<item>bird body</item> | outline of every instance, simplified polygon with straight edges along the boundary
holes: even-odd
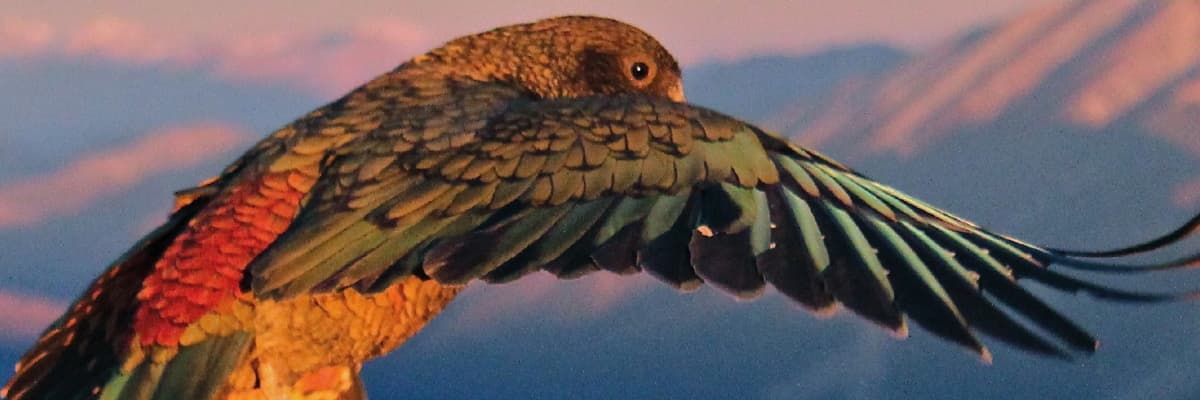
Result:
[[[990,358],[975,330],[1030,351],[1066,357],[1066,348],[1092,352],[1095,339],[1015,283],[1021,277],[1117,300],[1158,301],[1177,297],[1110,289],[1049,270],[1048,263],[1104,270],[1079,254],[1034,246],[989,231],[869,179],[813,151],[726,115],[685,103],[678,64],[656,40],[634,27],[602,17],[563,17],[501,28],[457,39],[412,60],[272,133],[212,180],[177,194],[177,209],[167,221],[117,260],[23,358],[2,394],[11,399],[44,398],[68,399],[359,398],[365,395],[357,376],[362,362],[395,349],[445,307],[468,281],[508,282],[540,270],[568,279],[603,270],[622,274],[644,271],[675,287],[690,291],[705,282],[741,298],[756,298],[768,284],[809,310],[827,312],[839,304],[903,337],[909,318],[938,335]],[[1173,269],[1195,262],[1192,257],[1148,269]],[[1171,237],[1134,250],[1149,250],[1179,239]],[[1014,311],[1030,321],[1027,325],[1008,316]]]

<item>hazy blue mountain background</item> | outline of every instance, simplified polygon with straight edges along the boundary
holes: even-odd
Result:
[[[1059,247],[1102,248],[1133,242],[1164,232],[1189,217],[1200,205],[1180,200],[1179,187],[1200,177],[1199,108],[1182,92],[1200,80],[1200,56],[1186,49],[1199,35],[1169,2],[1083,2],[1039,11],[970,32],[938,48],[914,54],[877,43],[832,49],[801,56],[772,56],[691,66],[685,71],[688,100],[778,129],[882,181],[1004,233]],[[373,398],[439,399],[452,398],[762,398],[1039,398],[1188,399],[1200,396],[1200,315],[1194,303],[1144,307],[1104,303],[1084,297],[1034,289],[1102,338],[1102,351],[1071,363],[1042,359],[993,343],[996,362],[991,367],[918,329],[903,343],[845,313],[823,321],[804,313],[772,292],[757,302],[741,303],[708,289],[682,296],[648,279],[595,276],[561,284],[539,277],[513,285],[471,288],[428,328],[391,356],[366,365],[366,379]],[[168,66],[131,66],[50,57],[0,63],[0,184],[61,167],[88,151],[138,140],[138,136],[178,121],[231,121],[248,130],[242,145],[330,99],[283,85],[235,83]],[[170,207],[169,192],[208,177],[237,154],[229,151],[196,167],[155,176],[77,212],[33,226],[0,229],[0,288],[67,301]],[[1194,274],[1136,279],[1144,287],[1178,288],[1200,283]],[[11,365],[32,339],[0,341],[0,365]]]

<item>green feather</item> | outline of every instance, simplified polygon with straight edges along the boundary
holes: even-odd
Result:
[[[101,395],[101,399],[128,400],[155,400],[155,393],[165,369],[165,363],[143,362],[127,375],[123,377],[121,383],[105,386]]]
[[[775,169],[753,130],[745,126],[733,133],[733,139],[722,147],[730,155],[732,162],[731,167],[736,177],[735,183],[743,187],[753,187],[763,180],[775,181],[770,177],[764,175],[776,175]]]
[[[382,229],[370,223],[361,223],[348,229],[346,233],[316,246],[320,251],[312,252],[302,258],[297,259],[286,267],[292,271],[299,273],[287,279],[276,275],[264,275],[260,279],[264,284],[255,287],[258,293],[276,298],[285,298],[300,294],[337,275],[349,265],[359,258],[384,244],[395,231]]]
[[[967,327],[967,322],[945,289],[916,252],[884,221],[871,217],[860,216],[864,229],[880,247],[879,258],[884,262],[892,266],[893,275],[890,277],[897,291],[897,304],[912,319],[933,333],[965,346],[977,352],[985,359],[991,358],[989,354]]]
[[[1010,281],[1015,281],[1015,277],[1012,275],[1011,271],[992,257],[984,250],[960,235],[959,233],[948,229],[938,225],[932,225],[932,227],[954,243],[960,249],[970,252],[976,259],[980,261],[992,271],[1004,277]]]
[[[800,230],[801,236],[807,249],[806,253],[812,257],[812,262],[818,273],[823,272],[830,264],[830,256],[822,240],[823,235],[808,203],[790,190],[783,190],[783,197],[790,211]]]
[[[805,193],[812,197],[816,197],[820,195],[820,190],[810,174],[795,161],[791,158],[783,155],[778,155],[774,158],[778,161],[778,165],[790,176],[791,176]]]
[[[1014,276],[1006,268],[984,251],[955,232],[935,224],[930,232],[936,234],[944,246],[958,251],[955,257],[970,260],[963,264],[980,274],[980,282],[982,287],[998,299],[1066,342],[1076,349],[1089,352],[1094,352],[1098,343],[1094,337],[1020,286],[1016,284]]]
[[[424,264],[424,271],[442,283],[453,284],[465,284],[471,280],[490,272],[523,251],[557,224],[572,206],[569,205],[555,207],[526,209],[480,231],[475,231],[460,237],[450,239],[432,248],[427,254]]]
[[[916,238],[937,257],[938,257],[943,264],[949,266],[953,272],[957,274],[964,282],[968,282],[974,288],[978,289],[978,275],[969,271],[964,267],[954,258],[950,252],[939,245],[925,233],[908,222],[901,222],[901,224],[912,236]]]
[[[337,274],[337,281],[332,289],[346,287],[366,278],[384,273],[388,268],[414,268],[414,264],[401,263],[397,266],[397,261],[405,257],[416,248],[437,236],[449,236],[464,233],[485,220],[485,216],[478,213],[474,213],[451,217],[434,218],[406,229],[400,229],[390,232],[384,242],[375,248],[366,252],[356,259],[348,266],[344,266],[345,270]],[[407,271],[392,271],[402,277],[412,273],[411,269]],[[450,227],[460,227],[455,231],[451,231]]]
[[[852,251],[855,252],[864,265],[875,279],[878,285],[884,292],[888,299],[894,299],[894,292],[888,280],[886,272],[875,253],[873,248],[851,216],[845,211],[832,206],[827,202],[820,202],[832,216],[834,221],[846,236]]]
[[[889,191],[880,189],[880,185],[857,176],[853,175],[848,175],[844,177],[851,181],[864,190],[872,194],[877,198],[885,203],[892,209],[898,211],[902,214],[913,220],[922,220],[922,218],[910,207],[903,201],[897,198]]]
[[[977,275],[973,276],[944,248],[915,227],[903,221],[904,229],[900,231],[920,254],[930,268],[938,272],[937,276],[971,327],[1012,345],[1045,355],[1062,358],[1069,357],[1061,349],[1032,332],[1028,328],[1014,320],[985,297],[980,290]]]
[[[841,184],[841,186],[851,193],[857,199],[880,215],[890,220],[894,221],[896,218],[895,212],[876,196],[853,180],[847,177],[845,173],[841,173],[836,171],[830,171],[825,167],[821,167],[827,170],[830,176]]]
[[[949,225],[964,229],[974,229],[978,227],[973,224],[930,205],[914,197],[907,196],[890,187],[882,185],[875,185],[879,190],[900,199],[915,208]]]
[[[847,207],[852,207],[853,203],[849,195],[841,185],[829,175],[820,170],[819,168],[808,163],[801,164],[801,166],[804,169],[813,177],[836,199],[843,205]]]
[[[928,288],[961,323],[963,317],[943,287],[921,258],[915,252],[887,223],[879,220],[872,219],[870,225],[902,259],[902,266],[909,268],[924,286]]]
[[[773,229],[768,201],[766,193],[761,190],[753,190],[755,206],[756,204],[755,219],[750,228],[750,243],[753,255],[757,256],[762,254],[771,248],[771,230]]]
[[[687,205],[690,195],[690,191],[684,191],[675,195],[668,195],[660,196],[651,207],[646,216],[642,236],[642,241],[647,243],[660,236],[670,230],[681,216]]]
[[[600,245],[605,243],[625,227],[636,221],[644,219],[655,203],[658,199],[658,196],[649,196],[647,197],[638,197],[621,199],[614,209],[599,228],[593,240],[594,245]]]
[[[504,283],[517,279],[546,265],[561,255],[587,234],[608,209],[612,202],[613,198],[603,198],[572,206],[567,214],[545,235],[523,252],[511,260],[484,276],[484,280],[490,283]]]
[[[251,335],[246,332],[238,332],[227,336],[214,336],[195,344],[180,347],[178,354],[163,364],[146,359],[131,372],[118,374],[104,386],[99,394],[99,400],[161,400],[184,399],[214,399],[225,386],[231,373],[246,355],[250,344]]]
[[[167,363],[153,398],[157,400],[190,399],[214,399],[226,384],[229,376],[249,350],[251,341],[251,334],[244,332],[239,332],[224,336],[211,337],[199,343],[181,347],[178,354]]]
[[[255,290],[260,293],[276,289],[314,268],[322,260],[326,259],[351,243],[356,243],[371,234],[382,235],[382,228],[363,220],[375,209],[387,203],[386,199],[394,197],[407,198],[441,188],[444,184],[438,184],[418,178],[396,180],[392,183],[395,187],[382,190],[362,209],[349,212],[338,212],[330,209],[320,210],[316,208],[306,209],[299,215],[290,228],[253,262],[249,268],[256,275]],[[379,243],[361,243],[363,249],[372,248]]]

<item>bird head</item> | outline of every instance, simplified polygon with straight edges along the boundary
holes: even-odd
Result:
[[[413,63],[433,63],[478,80],[506,81],[519,85],[542,99],[633,93],[665,98],[680,102],[684,101],[681,73],[677,61],[656,39],[634,26],[608,18],[585,16],[567,16],[502,27],[489,31],[459,38],[414,59]]]

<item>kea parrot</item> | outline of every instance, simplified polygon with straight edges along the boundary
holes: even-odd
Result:
[[[1197,255],[1151,265],[1123,265],[1097,260],[1159,249],[1190,235],[1200,224],[1200,217],[1156,240],[1121,249],[1090,252],[1040,247],[991,231],[872,180],[820,154],[746,122],[685,102],[679,64],[659,42],[638,28],[608,18],[567,16],[508,26],[456,39],[410,60],[273,132],[209,181],[176,194],[176,206],[169,218],[112,263],[24,355],[0,395],[10,399],[360,399],[366,396],[359,374],[363,362],[394,350],[431,320],[470,282],[505,283],[541,270],[567,280],[601,270],[624,275],[643,271],[680,290],[691,291],[706,283],[743,300],[759,297],[768,284],[804,308],[822,314],[843,307],[903,337],[910,321],[989,360],[990,354],[976,332],[1028,351],[1063,358],[1097,349],[1094,337],[1016,283],[1019,277],[1112,300],[1150,302],[1190,298],[1190,293],[1146,293],[1102,286],[1052,270],[1048,266],[1119,273],[1180,269],[1196,265]]]

